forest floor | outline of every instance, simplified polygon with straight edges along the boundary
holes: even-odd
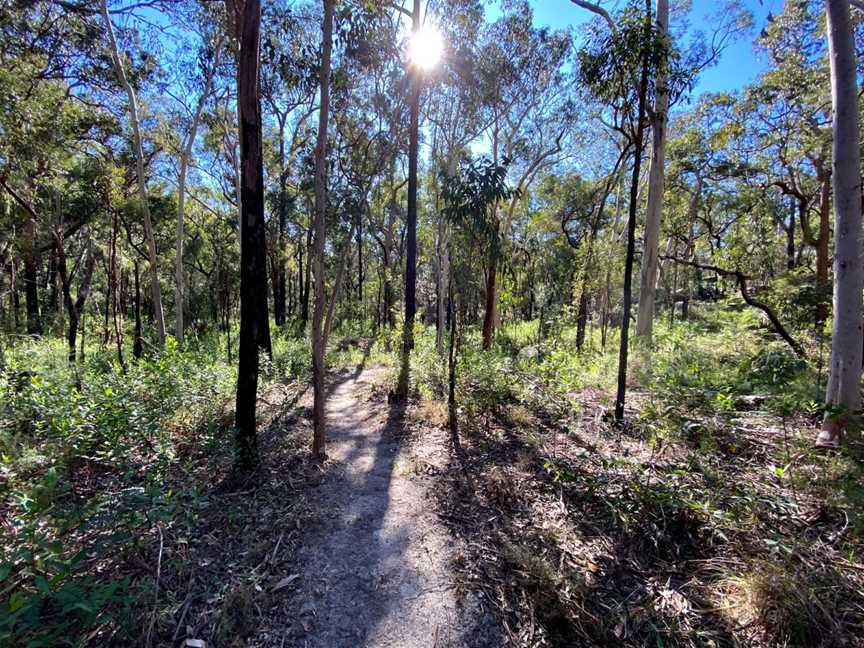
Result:
[[[367,646],[395,647],[499,646],[477,602],[458,600],[451,571],[454,541],[436,515],[432,486],[447,461],[444,433],[439,429],[417,428],[405,419],[404,405],[387,403],[382,389],[384,368],[370,368],[337,379],[329,396],[327,412],[328,446],[327,477],[317,487],[313,497],[321,505],[306,526],[296,560],[301,568],[293,605],[300,613],[289,634],[295,644],[317,648]]]
[[[634,424],[620,428],[607,422],[604,396],[594,389],[571,395],[576,409],[530,409],[517,403],[502,404],[493,415],[465,418],[457,437],[446,430],[446,408],[438,400],[412,400],[406,405],[388,403],[388,368],[362,366],[332,374],[328,390],[328,460],[311,461],[311,389],[274,384],[262,399],[265,418],[260,434],[264,464],[254,484],[235,484],[212,492],[189,556],[179,563],[193,565],[185,585],[177,560],[163,599],[162,633],[152,645],[206,646],[237,648],[248,646],[344,647],[643,646],[693,646],[856,645],[864,618],[862,574],[843,508],[826,504],[821,494],[803,487],[825,477],[826,460],[806,453],[810,423],[802,419],[784,422],[745,403],[720,421],[686,410],[679,439],[651,440],[638,415],[652,404],[646,394],[633,393],[628,417]]]
[[[190,612],[178,607],[164,628],[175,627],[169,642],[167,634],[156,645],[170,645],[185,627],[185,645],[309,647],[330,648],[365,646],[409,648],[502,646],[493,614],[477,595],[459,591],[452,569],[459,544],[438,517],[434,487],[448,463],[448,436],[442,428],[423,425],[406,413],[404,404],[388,404],[385,367],[360,367],[331,376],[327,406],[327,459],[319,464],[293,449],[309,446],[312,390],[293,391],[277,384],[262,401],[276,413],[260,434],[268,462],[257,485],[231,484],[210,503],[201,528],[209,529],[194,550],[198,584],[188,586]],[[241,514],[233,513],[240,497],[248,498]]]
[[[82,393],[70,401],[63,357],[24,389],[6,385],[4,457],[0,457],[0,583],[13,593],[0,612],[0,645],[138,646],[142,648],[537,647],[864,646],[864,448],[851,440],[842,451],[815,452],[811,442],[821,414],[806,399],[812,375],[786,359],[746,327],[730,328],[735,344],[693,325],[655,354],[651,370],[632,386],[624,426],[609,420],[614,354],[575,355],[550,343],[535,357],[523,357],[524,341],[492,354],[466,347],[459,366],[457,435],[447,429],[446,382],[431,329],[412,360],[414,393],[407,403],[392,404],[387,394],[395,382],[396,362],[370,340],[352,339],[334,345],[327,399],[328,459],[310,458],[312,394],[306,379],[305,342],[283,343],[262,382],[259,400],[259,470],[241,477],[233,472],[233,368],[208,354],[172,351],[130,367],[129,375],[94,362]]]

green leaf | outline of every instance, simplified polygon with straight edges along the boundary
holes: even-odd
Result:
[[[15,612],[21,609],[28,602],[28,598],[19,592],[16,591],[11,594],[9,601],[9,606],[10,612]]]

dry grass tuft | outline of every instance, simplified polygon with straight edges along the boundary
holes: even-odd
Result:
[[[507,412],[509,421],[512,426],[519,428],[526,428],[536,424],[536,417],[526,406],[517,404],[509,407]]]
[[[438,400],[422,400],[416,406],[409,408],[409,419],[419,423],[424,423],[436,427],[443,427],[447,425],[448,421],[448,411],[446,402]]]
[[[248,585],[239,585],[230,590],[224,598],[217,614],[216,626],[214,636],[217,646],[231,648],[240,648],[246,645],[245,639],[252,635],[256,628],[255,611],[255,591],[253,587]]]
[[[849,637],[860,636],[864,628],[864,620],[861,615],[864,608],[864,597],[859,584],[828,561],[818,562],[805,561],[800,557],[782,562],[766,560],[751,564],[749,573],[728,578],[721,585],[724,612],[735,624],[758,627],[766,643],[774,645],[814,646],[846,645]]]

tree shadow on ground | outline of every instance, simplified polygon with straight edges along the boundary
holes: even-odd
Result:
[[[573,438],[576,460],[550,460],[552,453],[533,434],[530,438],[503,427],[488,433],[468,426],[454,445],[452,469],[439,498],[444,517],[454,533],[464,538],[470,549],[459,566],[468,587],[480,586],[507,626],[511,645],[696,646],[712,640],[717,646],[742,644],[734,626],[704,599],[702,583],[688,575],[688,565],[723,551],[695,516],[668,499],[668,494],[648,483],[638,486],[639,476],[614,465],[599,466],[595,456],[583,450],[594,445],[588,440]]]

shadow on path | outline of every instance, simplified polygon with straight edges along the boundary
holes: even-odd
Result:
[[[327,476],[309,497],[319,505],[319,514],[305,531],[297,561],[302,569],[295,600],[297,614],[284,645],[323,648],[371,646],[418,647],[466,645],[458,640],[461,625],[452,585],[450,536],[437,519],[434,503],[428,492],[430,479],[418,471],[415,452],[435,452],[438,445],[408,443],[403,405],[369,402],[369,384],[384,375],[380,368],[361,368],[332,382],[328,400],[328,453]]]

